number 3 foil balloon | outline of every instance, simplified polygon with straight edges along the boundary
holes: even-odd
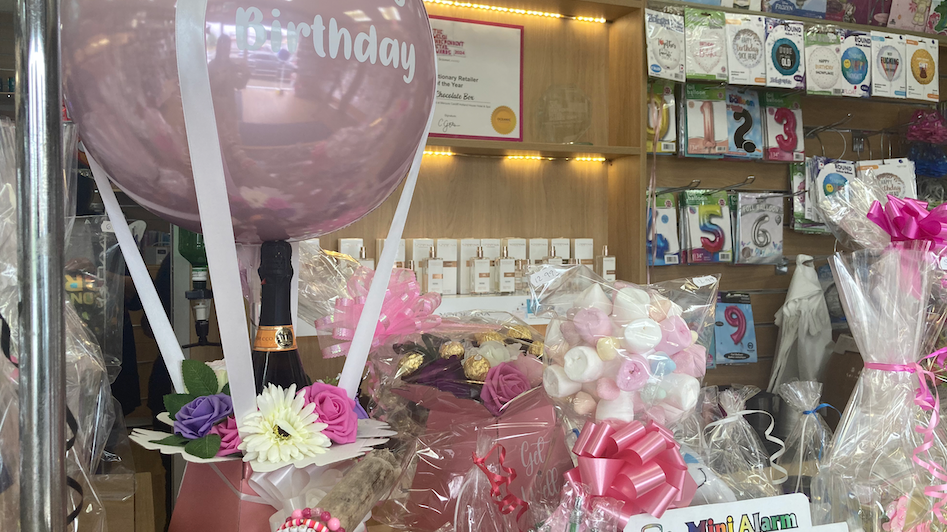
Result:
[[[205,49],[236,240],[249,243],[280,239],[304,239],[340,229],[372,211],[392,193],[408,171],[422,137],[434,97],[435,59],[429,22],[421,0],[237,0],[209,0],[206,14]],[[201,230],[187,141],[176,60],[174,0],[77,0],[63,4],[62,58],[67,105],[87,149],[129,197],[156,214],[187,229]]]

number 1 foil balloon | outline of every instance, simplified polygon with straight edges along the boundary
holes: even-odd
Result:
[[[236,240],[247,244],[279,239],[304,239],[340,229],[372,211],[393,192],[408,171],[421,138],[434,97],[435,62],[428,17],[420,0],[298,0],[291,2],[271,0],[209,1],[206,13],[205,49]],[[63,5],[62,58],[66,102],[86,147],[122,190],[144,207],[175,224],[197,232],[201,230],[184,121],[176,57],[174,0],[111,2],[99,0],[77,0]]]

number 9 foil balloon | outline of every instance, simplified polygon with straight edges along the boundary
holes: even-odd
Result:
[[[237,0],[209,0],[206,13],[205,50],[236,239],[245,243],[282,239],[304,239],[340,229],[372,211],[392,193],[406,174],[422,138],[434,97],[435,59],[430,25],[421,0]],[[191,230],[201,231],[185,128],[175,50],[175,0],[73,0],[62,5],[62,58],[67,105],[87,149],[130,197],[160,217]]]

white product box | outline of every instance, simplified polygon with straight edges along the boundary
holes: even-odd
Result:
[[[338,240],[339,252],[347,255],[355,259],[359,258],[361,249],[364,245],[362,238],[341,238]]]
[[[549,244],[549,240],[545,238],[530,238],[528,241],[528,259],[531,264],[540,264],[550,253]]]
[[[458,239],[437,239],[435,242],[435,250],[436,256],[444,261],[443,268],[443,295],[454,295],[458,293]]]
[[[477,249],[481,246],[481,239],[461,239],[459,251],[459,268],[460,272],[459,279],[459,288],[458,292],[465,295],[470,293],[470,280],[468,264],[469,259],[477,257]]]
[[[495,260],[501,256],[502,252],[502,248],[501,239],[485,238],[480,240],[480,244],[483,249],[484,257],[493,260]]]
[[[560,258],[567,262],[571,258],[571,240],[568,238],[554,238],[550,240],[551,251],[551,256]]]
[[[872,47],[872,88],[871,95],[875,96],[895,98],[906,98],[906,77],[905,72],[906,40],[905,35],[871,31]]]
[[[766,29],[765,18],[761,15],[739,14],[727,14],[726,17],[729,84],[765,86],[767,78],[766,51],[765,41]]]
[[[405,264],[405,240],[401,239],[399,243],[399,248],[396,256],[395,267],[398,268],[403,268]],[[376,239],[376,259],[380,260],[384,248],[385,240],[384,238]],[[377,268],[377,261],[376,266]]]
[[[527,240],[523,238],[503,238],[502,245],[507,248],[508,256],[516,260],[523,260],[527,259]]]
[[[905,70],[907,98],[939,102],[938,53],[938,41],[934,38],[906,36],[906,59]]]
[[[594,241],[590,238],[577,238],[572,240],[572,257],[579,260],[580,264],[590,266],[594,265],[594,258],[595,254],[594,249]]]
[[[434,240],[429,238],[415,238],[413,239],[407,239],[406,253],[407,251],[406,260],[414,262],[414,270],[418,279],[421,280],[421,262],[430,257],[430,251],[434,246]]]

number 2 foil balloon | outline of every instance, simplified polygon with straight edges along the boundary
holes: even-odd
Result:
[[[434,99],[435,61],[430,25],[421,0],[296,0],[292,2],[271,0],[209,1],[206,13],[205,50],[236,239],[244,244],[279,239],[303,239],[334,231],[354,222],[378,206],[396,188],[409,169]],[[66,101],[87,149],[131,198],[164,219],[191,230],[201,231],[185,128],[175,55],[175,0],[123,1],[77,0],[63,4],[62,57]]]

